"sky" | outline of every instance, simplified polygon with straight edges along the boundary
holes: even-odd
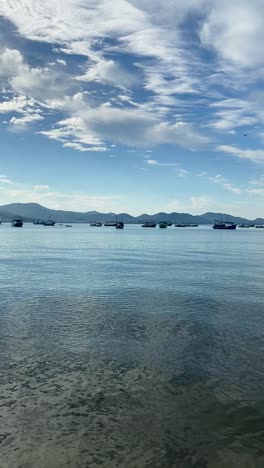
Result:
[[[178,211],[201,214],[207,211],[218,211],[251,218],[263,216],[264,184],[264,53],[264,4],[262,0],[157,0],[0,0],[0,205],[16,202],[36,202],[50,208],[80,211],[127,212],[134,214]]]

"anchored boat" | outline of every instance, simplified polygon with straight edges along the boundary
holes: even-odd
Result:
[[[113,222],[115,221],[111,222],[108,222],[104,223],[104,226],[112,227],[116,227],[117,223],[118,222]]]
[[[44,220],[41,224],[44,226],[54,226],[56,224],[55,221],[49,220],[45,221]]]
[[[23,225],[23,220],[21,219],[13,219],[11,222],[12,227],[22,227]]]
[[[156,227],[156,223],[154,222],[146,222],[142,224],[142,227],[147,228],[154,228]]]
[[[235,230],[237,226],[238,225],[232,222],[229,222],[215,221],[215,224],[213,225],[213,229],[226,230]]]

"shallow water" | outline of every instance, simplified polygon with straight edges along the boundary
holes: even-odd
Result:
[[[110,228],[91,228],[86,225],[75,225],[71,228],[26,225],[21,229],[11,228],[4,223],[0,229],[0,468],[74,468],[95,467],[256,468],[264,466],[264,287],[264,233],[253,229],[222,232],[205,227],[193,228],[143,229],[139,226],[127,226],[123,232]]]

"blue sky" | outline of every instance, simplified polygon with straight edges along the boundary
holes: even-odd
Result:
[[[264,99],[263,82],[264,0],[220,0],[151,0],[21,0],[0,0],[0,204],[15,202],[37,202],[52,208],[85,211],[94,210],[139,213],[145,212],[176,211],[200,214],[206,211],[220,211],[250,217],[263,216],[264,180]]]

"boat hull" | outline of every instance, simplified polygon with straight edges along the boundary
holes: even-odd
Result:
[[[215,225],[214,224],[213,229],[220,230],[234,230],[236,229],[236,225],[232,225],[228,226],[227,225],[223,226],[219,226]]]
[[[47,221],[46,223],[46,221],[42,223],[43,226],[47,226],[51,227],[55,226],[56,223],[53,221]]]
[[[21,220],[13,220],[11,223],[12,227],[23,227],[23,221]]]

